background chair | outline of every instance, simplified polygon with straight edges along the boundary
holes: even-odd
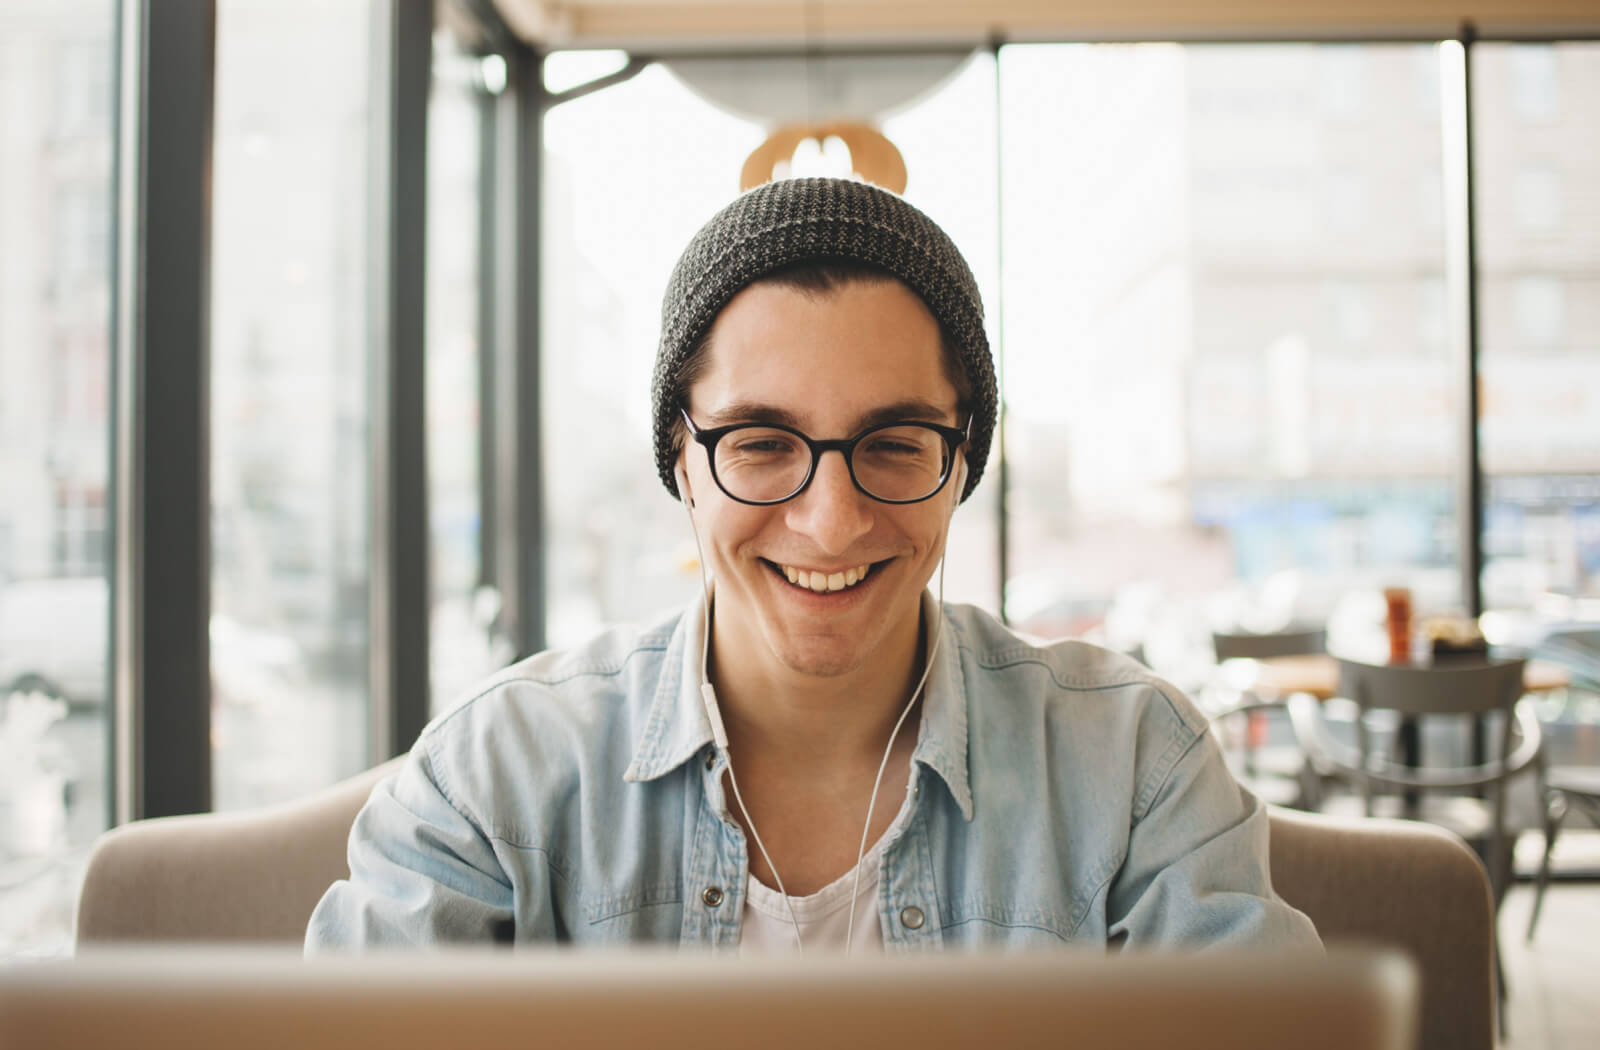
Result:
[[[346,843],[353,818],[378,780],[398,768],[398,758],[305,799],[254,813],[187,816],[137,822],[103,835],[92,854],[79,901],[77,939],[80,949],[127,942],[254,941],[299,943],[316,902],[331,882],[347,876]],[[1286,900],[1310,916],[1326,940],[1357,940],[1395,946],[1414,957],[1422,973],[1421,1050],[1491,1050],[1493,1002],[1491,900],[1482,865],[1460,840],[1436,828],[1411,822],[1338,818],[1271,809],[1271,867],[1274,887]]]
[[[1271,744],[1272,721],[1283,713],[1287,697],[1231,687],[1225,669],[1205,691],[1204,705],[1212,721],[1222,730],[1218,735],[1236,777],[1255,794],[1270,804],[1312,809],[1321,801],[1321,783],[1297,743]],[[1237,659],[1263,659],[1325,652],[1326,632],[1319,628],[1266,633],[1212,632],[1212,643],[1218,664]]]
[[[1532,942],[1549,876],[1552,852],[1562,823],[1571,809],[1576,808],[1595,826],[1600,827],[1600,769],[1590,767],[1554,768],[1547,775],[1544,799],[1545,806],[1544,819],[1545,842],[1527,934],[1527,941]]]
[[[1353,745],[1330,730],[1316,701],[1304,697],[1291,699],[1290,709],[1296,736],[1311,761],[1358,791],[1362,813],[1420,818],[1450,829],[1478,849],[1487,865],[1497,904],[1510,883],[1513,833],[1507,826],[1506,790],[1509,780],[1528,771],[1543,781],[1541,733],[1532,709],[1518,703],[1523,693],[1525,662],[1521,659],[1427,666],[1375,665],[1339,658],[1340,694],[1356,704]],[[1498,757],[1469,756],[1466,762],[1425,761],[1420,744],[1423,719],[1452,718],[1464,728],[1499,714]]]
[[[1218,661],[1236,658],[1263,659],[1280,656],[1311,654],[1325,652],[1327,634],[1323,628],[1291,630],[1268,633],[1212,632],[1213,647]]]

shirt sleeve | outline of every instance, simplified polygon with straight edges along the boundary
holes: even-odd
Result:
[[[1203,727],[1155,788],[1150,804],[1133,818],[1126,859],[1109,889],[1107,904],[1109,940],[1126,948],[1318,948],[1322,945],[1311,920],[1279,898],[1271,887],[1268,847],[1269,821],[1267,807],[1235,781],[1211,732]]]
[[[514,892],[489,836],[451,801],[428,755],[424,739],[394,776],[380,783],[353,823],[347,850],[350,878],[336,881],[324,894],[309,920],[305,943],[306,954],[375,947],[413,946],[471,942],[490,943],[512,928]]]

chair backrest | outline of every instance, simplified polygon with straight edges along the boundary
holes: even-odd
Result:
[[[1376,709],[1393,711],[1408,719],[1434,715],[1468,716],[1480,719],[1497,711],[1503,714],[1498,757],[1474,756],[1473,763],[1444,769],[1426,765],[1411,770],[1395,762],[1372,762],[1366,717],[1356,719],[1357,760],[1348,766],[1357,778],[1367,810],[1372,811],[1374,786],[1400,787],[1415,799],[1419,791],[1493,790],[1485,852],[1498,902],[1509,883],[1513,842],[1507,828],[1506,781],[1541,760],[1541,738],[1536,719],[1525,709],[1518,719],[1517,703],[1524,692],[1525,659],[1492,661],[1471,658],[1427,666],[1387,666],[1340,659],[1340,691],[1365,711]]]
[[[346,848],[352,822],[377,782],[399,767],[397,758],[305,798],[277,806],[246,812],[169,817],[134,822],[105,833],[92,850],[78,900],[76,935],[77,945],[136,942],[240,941],[302,942],[312,909],[332,882],[348,876]]]
[[[1220,661],[1237,658],[1266,659],[1271,657],[1323,653],[1326,646],[1326,631],[1319,628],[1266,633],[1212,632],[1212,638],[1216,659]]]
[[[1488,877],[1482,862],[1460,838],[1440,828],[1418,822],[1368,818],[1341,818],[1273,808],[1270,812],[1270,860],[1273,888],[1289,903],[1309,916],[1327,942],[1360,941],[1396,946],[1412,956],[1422,975],[1422,1010],[1418,1050],[1491,1050],[1494,1043],[1493,905]]]
[[[1526,660],[1481,661],[1474,659],[1464,662],[1453,661],[1430,665],[1375,665],[1339,658],[1340,693],[1365,708],[1382,708],[1413,716],[1436,714],[1483,715],[1499,710],[1509,712],[1522,694]]]

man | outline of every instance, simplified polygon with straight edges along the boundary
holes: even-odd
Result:
[[[980,611],[928,594],[955,507],[981,479],[997,415],[997,390],[975,281],[952,242],[925,216],[889,192],[844,179],[773,182],[741,196],[704,226],[680,259],[667,289],[653,394],[656,461],[665,486],[684,501],[709,579],[703,600],[647,630],[615,630],[574,651],[541,653],[507,670],[424,731],[399,776],[377,788],[351,831],[351,878],[331,887],[310,920],[307,947],[490,940],[703,945],[746,952],[825,949],[913,951],[943,947],[1317,945],[1311,923],[1272,894],[1266,867],[1267,814],[1229,775],[1202,718],[1180,694],[1132,661],[1082,643],[1029,644]]]

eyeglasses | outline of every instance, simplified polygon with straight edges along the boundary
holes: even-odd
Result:
[[[812,482],[820,456],[829,450],[842,453],[856,488],[875,500],[893,505],[925,501],[941,490],[950,475],[956,451],[968,440],[968,429],[923,422],[895,422],[872,427],[846,440],[815,440],[797,430],[780,424],[746,423],[701,430],[681,407],[680,412],[694,441],[705,447],[714,480],[729,498],[748,505],[776,505],[797,496]]]

